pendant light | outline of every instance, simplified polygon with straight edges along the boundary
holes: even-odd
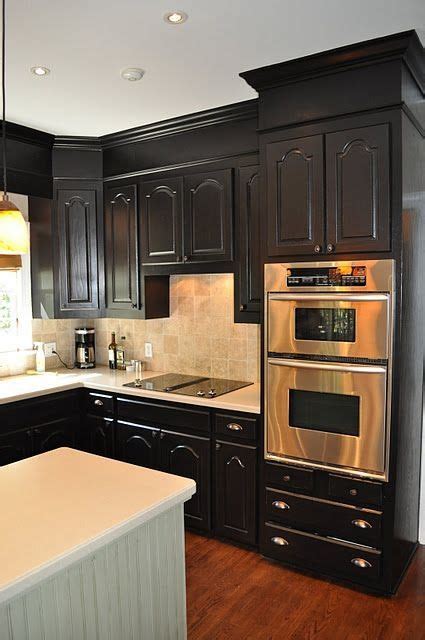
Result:
[[[6,105],[5,82],[5,51],[6,47],[5,6],[6,0],[2,0],[2,133],[3,155],[3,196],[0,202],[0,254],[21,254],[28,253],[29,249],[28,229],[26,223],[22,214],[16,205],[8,199],[7,188],[6,147]]]

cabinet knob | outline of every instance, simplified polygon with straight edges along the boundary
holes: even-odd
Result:
[[[283,481],[285,482],[289,482],[291,480],[291,476],[289,475],[284,475],[283,477]]]
[[[189,256],[185,255],[183,257],[183,262],[185,262],[185,263],[189,261]]]
[[[152,438],[156,438],[157,437],[158,433],[157,431],[152,431]]]
[[[94,405],[99,406],[103,406],[104,403],[103,402],[101,399],[95,399],[94,401]]]
[[[314,252],[316,253],[320,253],[322,249],[321,247],[322,246],[318,244],[314,246]]]
[[[371,568],[371,563],[366,560],[362,558],[353,558],[351,561],[351,563],[360,568],[363,569]]]
[[[137,307],[137,303],[132,303],[132,305],[131,305],[133,309],[136,309]]]
[[[331,253],[333,252],[335,248],[333,244],[332,243],[328,243],[326,248],[327,252],[327,253]]]
[[[33,432],[35,435],[39,435],[41,434],[41,430],[37,428],[36,429],[35,428]]]
[[[221,445],[220,443],[216,443],[215,447],[217,451],[221,449]]]
[[[290,508],[290,507],[286,502],[279,500],[275,500],[277,501],[273,501],[272,506],[277,509],[280,510],[289,510]]]
[[[160,436],[159,436],[161,440],[164,439],[166,434],[165,433],[161,431],[160,434]]]
[[[241,311],[245,311],[247,309],[247,305],[245,304],[240,304],[239,309]]]
[[[373,527],[372,526],[369,522],[362,519],[356,519],[352,521],[352,524],[358,528],[363,529],[370,529]]]
[[[176,257],[176,262],[181,262],[182,260],[182,256],[178,255]]]
[[[276,536],[271,538],[271,542],[276,545],[280,546],[284,546],[289,545],[289,542],[285,539],[279,536]]]
[[[226,426],[227,429],[232,431],[236,431],[238,432],[243,431],[243,427],[240,424],[236,423],[228,423]]]
[[[349,492],[350,495],[353,496],[357,496],[358,492],[357,489],[350,489]]]

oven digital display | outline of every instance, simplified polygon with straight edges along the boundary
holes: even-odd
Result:
[[[291,427],[351,436],[359,436],[359,419],[360,400],[359,396],[289,389],[289,426]]]
[[[367,275],[365,266],[358,266],[343,265],[336,267],[325,267],[307,268],[301,267],[291,268],[287,270],[287,286],[290,287],[327,287],[359,287],[366,286]]]
[[[323,341],[336,342],[355,342],[356,332],[356,309],[322,308],[303,308],[295,308],[295,339],[300,340]]]

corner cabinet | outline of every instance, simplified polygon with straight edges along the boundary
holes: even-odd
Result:
[[[268,224],[268,256],[284,256],[365,252],[390,250],[390,171],[389,129],[387,124],[382,124],[266,143],[265,147]]]
[[[101,183],[62,181],[55,184],[55,206],[53,227],[54,237],[55,307],[55,318],[96,317],[100,315],[103,302],[102,297],[103,280],[100,266],[102,262],[98,251],[102,245],[102,229],[100,212],[102,208],[102,198]]]

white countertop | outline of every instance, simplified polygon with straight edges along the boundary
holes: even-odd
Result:
[[[0,468],[0,493],[1,515],[0,538],[0,602],[4,602],[122,535],[172,507],[189,499],[195,491],[195,481],[66,448],[61,448]]]
[[[260,414],[260,385],[257,383],[215,398],[199,398],[191,396],[184,396],[170,393],[123,387],[123,383],[134,381],[134,372],[111,371],[108,367],[99,367],[91,370],[78,370],[68,371],[64,369],[39,375],[24,375],[0,378],[0,404],[22,400],[51,393],[84,387],[97,390],[135,396],[164,400],[171,402],[201,406],[205,406],[227,410],[254,413]],[[147,378],[162,374],[162,372],[145,371],[142,377]]]

